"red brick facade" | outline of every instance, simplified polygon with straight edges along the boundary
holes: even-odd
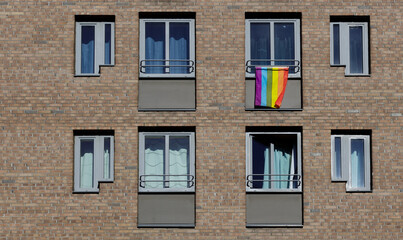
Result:
[[[1,0],[0,5],[0,75],[1,79],[0,120],[1,151],[0,172],[0,236],[11,239],[26,238],[184,239],[398,239],[402,238],[402,108],[403,4],[399,1],[276,1],[183,1],[179,0],[113,1],[37,1]],[[137,228],[138,170],[138,126],[193,126],[196,130],[196,153],[195,228]],[[245,126],[302,126],[303,198],[303,228],[245,228],[245,130]],[[173,12],[195,12],[196,66],[196,111],[138,111],[139,69],[139,12]],[[245,111],[245,12],[301,12],[302,111]],[[74,156],[74,130],[106,129],[115,131],[115,175],[113,183],[102,183],[98,194],[73,194]],[[372,131],[371,144],[372,191],[368,193],[346,193],[345,183],[331,182],[331,129],[364,129]],[[115,15],[115,67],[103,67],[100,77],[74,77],[75,49],[75,15]],[[371,76],[363,77],[345,77],[344,67],[330,67],[330,19],[332,15],[362,15],[370,17],[369,42]]]

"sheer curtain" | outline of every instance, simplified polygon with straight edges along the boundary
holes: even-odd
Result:
[[[104,141],[104,177],[105,179],[109,179],[110,175],[110,138],[105,138]]]
[[[351,187],[353,188],[357,188],[364,187],[365,183],[364,152],[364,140],[362,139],[351,139]]]
[[[169,145],[170,145],[169,150],[169,174],[174,175],[185,175],[189,174],[189,137],[185,136],[178,136],[172,137],[171,135]],[[187,188],[189,183],[185,182],[178,182],[172,181],[169,186],[172,188]],[[188,177],[184,176],[172,176],[169,180],[188,180]]]
[[[92,188],[93,186],[93,176],[94,154],[94,141],[92,140],[81,140],[80,145],[80,168],[81,172],[80,173],[80,188]]]
[[[169,26],[169,36],[170,34],[169,43],[169,55],[170,53],[169,60],[189,60],[190,56],[189,55],[189,23],[175,23],[171,22]],[[185,73],[189,73],[189,68],[185,67],[170,67],[170,73],[179,73],[183,74]],[[176,61],[170,61],[170,65],[188,65],[190,62]]]
[[[94,69],[95,49],[95,26],[82,26],[81,39],[81,73],[94,73]]]
[[[144,175],[164,175],[165,149],[165,140],[164,136],[160,136],[154,137],[145,137],[145,158]],[[145,177],[146,180],[161,180],[157,182],[146,182],[145,185],[146,188],[164,188],[163,179],[165,178],[161,177],[152,176],[154,177]]]
[[[165,59],[165,23],[161,22],[146,22],[145,25],[145,32],[146,36],[145,47],[145,60],[158,60]],[[146,73],[158,73],[163,74],[165,69],[164,67],[146,67]],[[163,65],[166,63],[163,61],[147,61],[145,65]]]
[[[294,174],[293,169],[291,166],[292,164],[292,158],[291,160],[292,153],[292,149],[285,147],[275,147],[274,152],[274,169],[273,174],[283,175],[290,174]],[[289,188],[290,186],[290,182],[285,180],[290,180],[290,176],[278,176],[274,178],[282,181],[276,181],[274,182],[275,188],[284,189]]]

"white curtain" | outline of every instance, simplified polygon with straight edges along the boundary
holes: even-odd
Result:
[[[109,170],[110,164],[110,155],[109,150],[105,150],[104,155],[104,178],[107,179],[110,177],[110,168]]]
[[[164,174],[164,153],[163,149],[157,149],[153,150],[149,148],[148,147],[145,151],[145,175],[160,175]],[[161,182],[146,182],[145,187],[148,188],[163,188],[163,177],[157,177],[153,176],[155,177],[146,177],[146,180],[161,180]]]
[[[93,188],[93,161],[94,161],[92,153],[85,153],[80,159],[81,163],[80,184],[80,188]]]
[[[289,174],[293,174],[293,172],[291,172],[291,151],[286,151],[289,149],[285,149],[275,148],[274,151],[274,169],[273,174],[284,175]],[[281,181],[276,181],[274,182],[275,188],[284,189],[289,187],[289,181],[285,181],[285,180],[289,180],[291,178],[288,176],[276,176],[275,179],[279,180],[283,180]]]

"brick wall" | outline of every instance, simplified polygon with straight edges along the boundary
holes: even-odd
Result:
[[[0,164],[0,236],[7,238],[53,238],[176,239],[402,239],[402,153],[401,149],[402,121],[402,41],[403,4],[398,1],[266,1],[192,0],[100,1],[32,1],[0,1],[0,75],[1,79],[0,124],[1,159]],[[188,229],[174,228],[137,228],[138,162],[138,126],[196,126],[196,227]],[[302,126],[303,172],[304,181],[303,194],[303,228],[245,228],[245,126]],[[138,112],[139,12],[157,12],[161,11],[196,11],[196,94],[197,110],[193,112]],[[245,111],[245,82],[244,65],[245,43],[245,12],[301,12],[303,96],[303,111]],[[73,194],[73,131],[79,129],[115,129],[115,182],[102,184],[99,194]],[[346,193],[345,183],[331,183],[330,140],[331,129],[372,129],[372,193]],[[115,15],[115,67],[102,68],[101,77],[74,77],[74,55],[75,15]],[[344,77],[344,68],[330,67],[330,15],[370,15],[370,77]]]

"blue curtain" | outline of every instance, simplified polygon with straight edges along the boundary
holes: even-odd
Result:
[[[340,29],[340,25],[338,24],[334,24],[333,27],[333,64],[340,64],[340,35],[339,33]]]
[[[271,57],[270,38],[270,23],[251,23],[250,26],[250,48],[251,46],[250,52],[251,50],[250,55],[251,59],[270,59]],[[250,64],[254,65],[271,65],[271,61],[255,61]],[[252,72],[255,72],[255,69],[253,67]]]
[[[106,65],[111,64],[111,24],[106,24],[105,27],[105,51],[104,49],[105,55],[104,64]]]
[[[82,26],[81,39],[81,73],[94,73],[95,48],[95,26]]]
[[[295,54],[294,23],[274,23],[274,55],[275,59],[295,59]],[[295,61],[276,61],[274,65],[293,65]],[[289,73],[295,73],[295,68],[290,66]]]
[[[145,35],[146,39],[145,44],[145,60],[165,60],[165,23],[161,22],[147,22],[145,25]],[[146,73],[157,73],[162,74],[166,72],[164,67],[146,67]],[[163,65],[166,63],[163,61],[151,61],[146,63],[146,65]]]
[[[356,26],[354,27],[350,27],[349,30],[350,52],[350,73],[363,73],[363,38],[362,27],[360,26]]]
[[[169,55],[170,60],[189,60],[190,56],[189,55],[189,23],[170,23],[169,28],[169,49],[170,57]],[[170,73],[177,73],[184,74],[189,73],[189,68],[185,67],[170,67]],[[188,65],[190,62],[174,61],[170,61],[170,65]]]
[[[342,169],[341,156],[341,139],[340,137],[336,137],[334,140],[335,148],[333,151],[334,151],[335,157],[336,178],[338,179],[342,177],[342,172],[341,174]]]

